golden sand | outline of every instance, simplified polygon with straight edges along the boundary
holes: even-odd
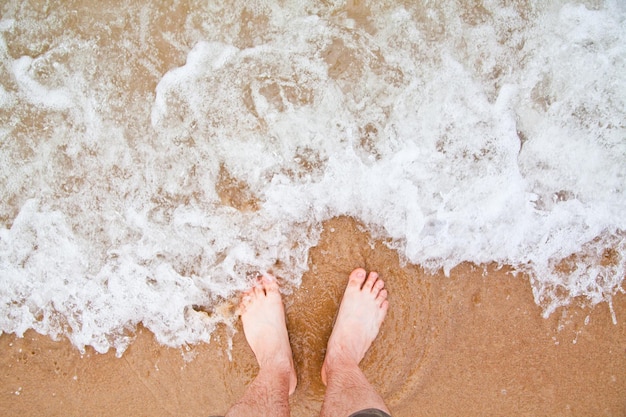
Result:
[[[379,271],[389,290],[390,310],[379,335],[362,363],[365,373],[382,394],[396,417],[425,415],[434,416],[498,416],[508,415],[557,416],[626,416],[626,297],[618,295],[613,302],[619,324],[613,325],[607,304],[588,309],[577,307],[562,308],[545,320],[534,302],[528,280],[522,276],[514,277],[506,267],[463,265],[453,269],[449,278],[441,274],[432,275],[413,265],[402,266],[395,252],[372,238],[359,223],[350,218],[339,218],[326,222],[320,244],[310,251],[310,267],[300,288],[284,288],[288,325],[300,384],[291,399],[293,416],[317,416],[325,393],[319,374],[325,347],[349,271],[358,266]],[[30,331],[21,339],[6,334],[0,337],[2,374],[0,385],[1,415],[94,416],[140,415],[145,416],[204,416],[223,413],[241,395],[258,370],[240,328],[232,339],[232,361],[229,357],[227,329],[220,329],[212,343],[176,349],[160,346],[149,331],[139,328],[134,342],[120,359],[112,352],[102,355],[89,350],[82,356],[68,341],[56,342]]]

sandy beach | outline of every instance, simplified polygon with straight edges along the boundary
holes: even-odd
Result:
[[[626,416],[626,188],[625,184],[626,8],[620,2],[594,1],[307,2],[299,0],[272,2],[182,0],[161,2],[9,0],[0,3],[0,411],[0,416],[222,416],[256,375],[257,367],[236,315],[239,294],[262,272],[272,272],[280,281],[299,384],[291,399],[293,417],[317,416],[325,393],[319,372],[348,274],[357,267],[378,271],[388,287],[390,312],[361,366],[396,416]]]
[[[315,416],[319,411],[324,391],[319,374],[326,342],[348,273],[358,265],[381,272],[390,291],[391,308],[380,334],[362,364],[367,376],[380,390],[396,416],[568,416],[622,416],[626,411],[626,297],[618,295],[613,299],[618,325],[613,325],[607,303],[591,309],[576,307],[563,308],[545,320],[534,302],[527,278],[512,276],[506,267],[462,265],[453,270],[450,277],[428,274],[415,265],[401,266],[396,253],[386,248],[383,242],[373,240],[360,224],[349,218],[339,218],[326,222],[320,244],[310,251],[310,267],[300,288],[286,288],[285,304],[299,382],[292,399],[292,416]],[[22,339],[6,334],[0,338],[2,378],[0,393],[1,415],[96,416],[138,415],[143,416],[206,416],[224,413],[243,391],[258,370],[240,327],[233,337],[229,360],[228,335],[220,328],[211,343],[172,349],[157,344],[149,331],[139,328],[130,347],[120,359],[112,352],[102,355],[89,349],[82,355],[67,341],[56,342],[29,330]]]

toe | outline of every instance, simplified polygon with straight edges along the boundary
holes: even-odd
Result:
[[[266,291],[267,292],[278,292],[278,285],[277,281],[275,277],[271,275],[264,275],[261,280],[262,284]]]
[[[376,298],[376,300],[381,306],[387,299],[388,293],[386,289],[382,289],[378,294]]]
[[[241,300],[239,304],[239,309],[241,313],[245,312],[247,307],[249,306],[252,301],[252,298],[251,294],[247,291],[242,296]]]
[[[362,287],[365,280],[366,275],[366,271],[365,270],[361,268],[356,268],[358,269],[353,270],[349,277],[349,285],[352,285],[357,286],[360,288]]]
[[[257,282],[253,288],[253,292],[256,297],[264,296],[266,293],[264,286],[260,281],[258,284]]]
[[[374,285],[372,292],[376,294],[379,294],[382,289],[383,289],[385,284],[383,280],[382,279],[378,279]]]
[[[363,286],[363,290],[364,289],[371,291],[376,283],[378,278],[378,274],[376,272],[372,271],[373,272],[370,272]]]
[[[248,303],[251,299],[254,294],[254,288],[250,288],[242,293],[241,295],[242,299],[242,302],[245,301]]]

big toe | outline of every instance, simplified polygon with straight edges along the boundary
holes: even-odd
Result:
[[[262,279],[261,277],[261,282],[266,292],[278,292],[279,290],[278,283],[275,277],[271,275],[263,275]]]
[[[348,284],[353,286],[357,286],[360,288],[362,287],[366,279],[366,271],[362,268],[358,268],[354,270],[353,270],[349,276],[349,280]]]

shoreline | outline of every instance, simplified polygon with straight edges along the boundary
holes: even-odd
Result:
[[[288,326],[300,384],[291,399],[293,416],[315,416],[319,412],[324,390],[319,373],[326,343],[349,271],[358,266],[376,270],[384,277],[390,293],[390,311],[373,346],[362,363],[365,374],[380,391],[396,417],[419,415],[533,415],[537,416],[616,415],[626,414],[626,374],[626,295],[618,294],[612,300],[618,323],[613,325],[607,302],[588,309],[577,305],[561,308],[544,320],[541,309],[535,304],[527,277],[512,277],[507,268],[462,264],[452,270],[449,279],[441,273],[432,275],[413,265],[401,266],[397,254],[382,243],[374,240],[351,218],[337,218],[326,222],[319,244],[309,252],[309,271],[304,275],[301,286],[284,296]],[[101,355],[89,347],[83,355],[66,340],[56,342],[29,329],[22,339],[5,333],[0,338],[3,375],[0,392],[4,415],[103,415],[187,416],[221,414],[240,396],[257,371],[256,364],[238,323],[229,360],[227,328],[220,327],[210,343],[174,349],[159,345],[148,329],[138,327],[135,340],[120,359],[113,350]]]

